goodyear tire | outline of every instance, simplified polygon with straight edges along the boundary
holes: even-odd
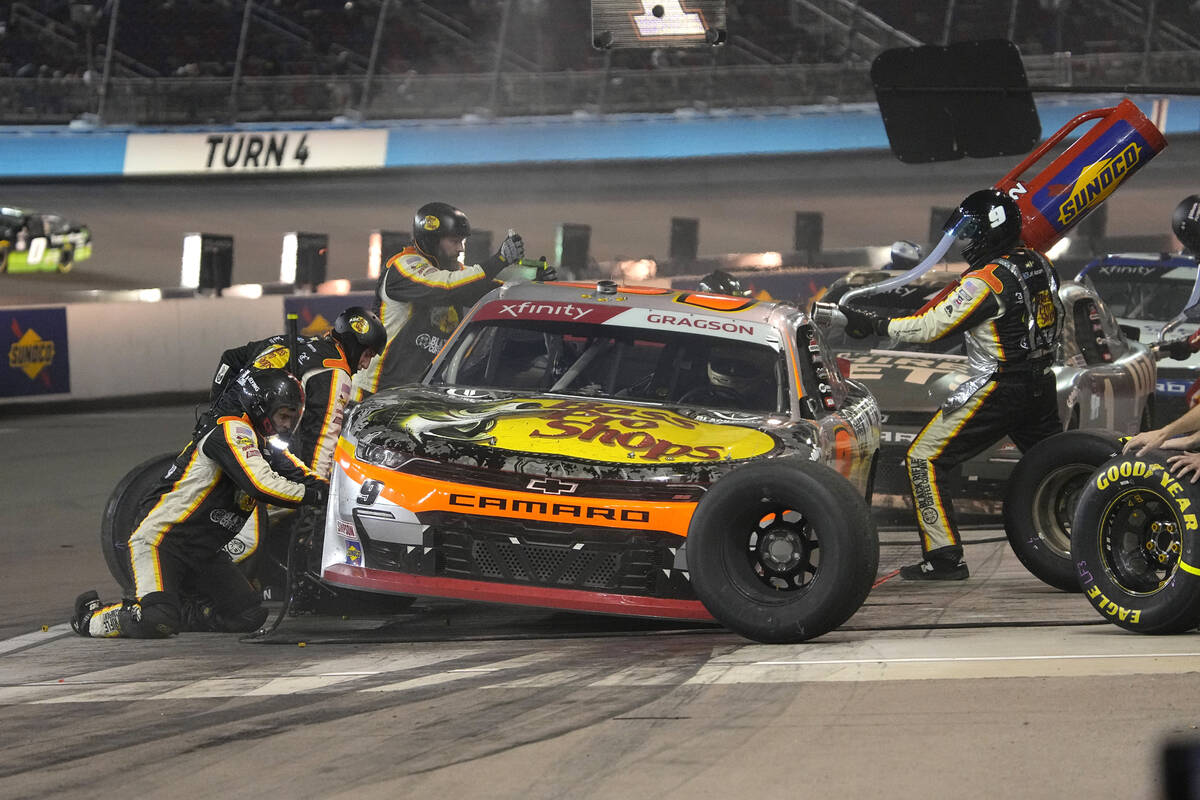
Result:
[[[763,643],[792,643],[806,641],[840,626],[858,610],[871,590],[878,569],[879,551],[878,536],[866,501],[848,481],[830,468],[809,461],[791,460],[745,466],[720,479],[703,498],[691,522],[687,539],[687,562],[693,588],[709,612],[726,627],[746,637]]]
[[[106,502],[101,522],[101,548],[110,572],[120,585],[126,596],[134,597],[134,585],[127,545],[129,536],[141,520],[140,502],[177,456],[173,452],[156,456],[136,466],[119,481]]]
[[[1011,473],[1003,508],[1005,534],[1015,554],[1028,571],[1048,585],[1067,592],[1081,592],[1071,552],[1071,526],[1079,495],[1090,479],[1095,469],[1121,451],[1120,441],[1115,433],[1090,430],[1069,430],[1048,438],[1030,448]]]
[[[1144,457],[1119,456],[1106,462],[1095,472],[1080,496],[1072,527],[1072,554],[1084,594],[1102,616],[1124,629],[1149,634],[1169,634],[1194,629],[1200,621],[1200,485],[1172,477],[1165,460],[1173,453],[1157,450]]]

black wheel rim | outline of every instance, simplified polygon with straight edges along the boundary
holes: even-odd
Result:
[[[738,570],[743,580],[759,592],[779,595],[781,599],[786,595],[807,591],[819,572],[820,560],[820,542],[814,525],[801,511],[780,505],[757,508],[753,514],[740,520],[736,537],[740,541],[745,568]]]
[[[1100,532],[1100,558],[1106,573],[1121,589],[1132,595],[1151,595],[1161,590],[1172,578],[1177,570],[1182,549],[1183,526],[1173,510],[1172,501],[1149,489],[1139,488],[1124,492],[1110,504],[1103,517]]]

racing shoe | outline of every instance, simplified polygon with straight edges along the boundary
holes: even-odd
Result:
[[[960,559],[956,562],[926,559],[916,564],[900,567],[900,577],[905,580],[928,581],[951,581],[964,580],[969,577],[969,569],[964,560]]]
[[[70,620],[71,627],[77,634],[86,637],[90,637],[90,622],[94,613],[103,607],[96,590],[90,590],[78,596],[75,601],[74,612]]]

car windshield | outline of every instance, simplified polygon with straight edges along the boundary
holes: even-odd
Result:
[[[686,404],[759,413],[785,412],[788,406],[787,385],[783,354],[769,346],[737,339],[663,330],[531,320],[469,322],[427,380],[433,385],[468,387]]]
[[[1180,313],[1191,292],[1196,276],[1196,267],[1177,267],[1167,270],[1147,268],[1118,270],[1110,269],[1091,270],[1087,274],[1088,279],[1116,317],[1123,319],[1153,321],[1168,321]]]

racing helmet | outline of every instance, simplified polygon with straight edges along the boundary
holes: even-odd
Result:
[[[416,245],[425,255],[436,259],[438,241],[444,237],[466,238],[472,230],[467,217],[461,210],[442,202],[432,202],[424,205],[416,211],[413,226],[413,239]]]
[[[978,267],[1019,243],[1022,229],[1020,209],[1015,200],[997,189],[983,189],[968,195],[948,219],[943,230],[966,242],[962,250],[965,260],[973,267]]]
[[[731,390],[741,395],[754,390],[756,385],[764,378],[766,364],[760,359],[755,359],[742,348],[726,345],[717,345],[710,350],[707,363],[707,374],[710,385]]]
[[[363,352],[371,350],[378,354],[382,352],[386,344],[386,331],[382,323],[375,314],[361,306],[354,306],[346,309],[337,316],[332,327],[331,334],[340,347],[349,365],[351,374],[356,372]]]
[[[1172,215],[1172,231],[1186,250],[1195,253],[1200,253],[1200,195],[1190,195],[1182,200],[1176,207]]]
[[[274,436],[287,437],[292,431],[278,431],[272,418],[279,409],[290,407],[297,411],[297,420],[302,415],[305,402],[304,393],[299,380],[283,368],[272,367],[265,369],[246,369],[239,374],[235,382],[238,401],[242,409],[248,416],[252,425],[259,434],[267,438]]]
[[[744,289],[737,278],[723,270],[717,269],[702,278],[698,285],[700,291],[717,294],[745,297],[749,296],[750,290]]]

